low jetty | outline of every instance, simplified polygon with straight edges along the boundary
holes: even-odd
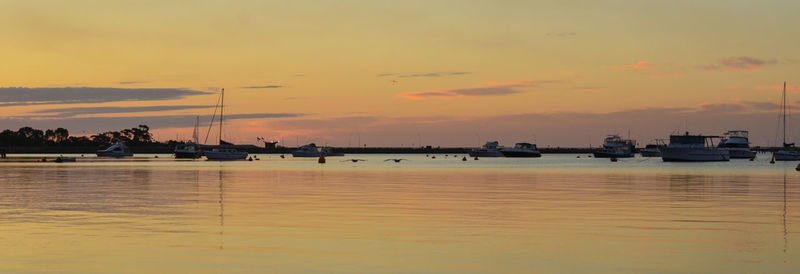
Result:
[[[474,147],[330,147],[333,151],[348,154],[463,154],[469,152]],[[97,150],[105,148],[100,146],[19,146],[17,147],[0,147],[4,151],[9,154],[79,154],[94,155]],[[270,148],[251,145],[235,145],[234,148],[241,151],[247,151],[248,153],[271,154],[289,154],[299,148],[296,147],[274,147]],[[175,149],[173,146],[159,145],[137,146],[129,146],[134,153],[149,154],[173,154]],[[543,153],[590,153],[598,148],[543,147],[538,150]],[[204,145],[200,147],[205,150],[209,150],[217,146],[206,146]]]

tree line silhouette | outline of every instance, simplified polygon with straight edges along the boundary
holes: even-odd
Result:
[[[88,136],[70,136],[69,131],[64,128],[42,130],[29,127],[23,127],[16,131],[8,129],[0,132],[0,146],[46,146],[50,145],[69,146],[101,146],[113,144],[117,141],[123,141],[130,145],[144,145],[161,144],[153,139],[150,129],[147,125],[140,125],[137,127],[115,131],[110,131]],[[168,143],[173,143],[173,140]]]

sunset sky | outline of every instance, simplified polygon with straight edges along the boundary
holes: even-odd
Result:
[[[257,144],[256,136],[283,141],[289,146],[311,142],[330,145],[406,146],[423,144],[437,146],[477,146],[490,139],[508,146],[516,142],[535,142],[540,146],[598,146],[606,134],[629,135],[643,144],[681,131],[718,135],[733,129],[750,130],[753,145],[775,145],[782,83],[788,81],[790,109],[800,110],[800,29],[795,21],[800,9],[798,1],[379,1],[0,1],[0,129],[66,127],[73,134],[90,134],[148,124],[160,140],[190,138],[196,115],[201,116],[201,132],[205,133],[220,89],[225,87],[225,139],[240,144]],[[795,110],[787,128],[790,141],[800,141],[800,112]],[[213,129],[208,143],[217,143]]]

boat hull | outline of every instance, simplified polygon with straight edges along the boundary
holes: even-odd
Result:
[[[293,157],[319,157],[321,154],[318,152],[297,151],[296,151],[292,152],[292,154]]]
[[[800,161],[800,152],[796,151],[790,151],[782,150],[774,153],[774,159],[777,161]]]
[[[503,153],[499,151],[471,151],[468,153],[470,157],[504,157]]]
[[[728,150],[728,151],[730,155],[730,159],[750,159],[756,157],[756,152],[748,150]]]
[[[645,149],[639,151],[642,157],[660,157],[662,156],[660,151],[658,150],[643,150]]]
[[[504,157],[519,158],[536,158],[541,157],[541,153],[537,151],[501,151],[501,152]]]
[[[634,157],[634,153],[622,153],[612,152],[596,151],[598,152],[593,152],[593,156],[596,158],[630,158]]]
[[[209,151],[205,151],[204,154],[208,160],[215,160],[219,161],[226,160],[243,160],[247,158],[248,154],[247,152],[225,152]]]
[[[699,162],[722,161],[730,161],[730,154],[728,151],[724,150],[701,148],[664,148],[661,150],[662,156],[662,160],[665,162]]]
[[[124,157],[129,157],[133,156],[133,153],[131,152],[113,152],[99,151],[96,153],[97,157],[113,157],[117,158]]]
[[[201,158],[203,154],[203,153],[198,151],[190,152],[176,151],[175,154],[175,158],[182,159],[194,159]]]

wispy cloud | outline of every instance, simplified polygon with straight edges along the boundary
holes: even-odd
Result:
[[[144,81],[122,81],[120,82],[117,83],[123,85],[135,84],[138,84],[147,83]]]
[[[455,72],[434,72],[420,73],[402,74],[388,73],[378,74],[377,77],[387,77],[408,78],[431,77],[431,78],[436,77],[454,76],[470,74],[470,72],[464,72],[459,71]]]
[[[646,71],[655,70],[655,67],[650,64],[649,61],[640,61],[638,62],[639,63],[608,66],[604,66],[604,68],[612,69],[617,70],[625,70]]]
[[[549,84],[560,83],[560,81],[522,81],[520,82],[496,83],[486,84],[478,87],[446,90],[434,90],[406,93],[396,95],[399,97],[414,100],[418,100],[432,98],[457,98],[466,97],[489,96],[498,96],[515,94],[524,92],[519,88],[540,86]]]
[[[148,101],[180,99],[189,96],[209,94],[210,93],[185,89],[156,88],[144,89],[108,88],[96,87],[66,87],[44,88],[10,87],[0,88],[0,107],[5,106],[30,105],[63,104],[96,103],[116,102],[125,101]]]
[[[717,62],[712,64],[697,65],[693,66],[698,69],[711,71],[718,70],[743,70],[745,71],[761,69],[763,67],[769,65],[774,65],[779,62],[775,59],[761,59],[753,57],[743,56],[737,57],[730,57],[718,60]]]
[[[756,89],[761,90],[777,91],[781,91],[783,90],[783,86],[784,85],[781,84],[777,85],[762,85],[756,86]],[[788,92],[799,93],[800,93],[800,87],[796,85],[788,84],[787,83],[786,89]]]
[[[575,32],[551,32],[546,34],[546,36],[549,36],[559,38],[566,38],[575,36],[578,34]]]
[[[78,115],[95,114],[106,114],[129,113],[150,112],[169,111],[180,110],[195,109],[210,108],[214,106],[196,105],[177,105],[173,106],[153,106],[131,107],[90,107],[68,108],[59,108],[38,110],[31,113],[52,114],[57,114],[58,117],[73,117]]]
[[[571,89],[575,91],[590,92],[597,92],[606,89],[606,87],[587,86],[583,87],[576,87]]]
[[[239,88],[250,89],[272,89],[279,88],[283,88],[286,86],[278,85],[263,85],[259,86],[244,86]]]
[[[93,133],[118,129],[141,124],[145,124],[154,129],[165,128],[188,127],[194,126],[196,115],[165,115],[163,116],[143,116],[99,117],[67,118],[69,117],[43,119],[35,117],[6,117],[0,118],[0,123],[10,128],[26,126],[31,126],[37,128],[53,128],[62,127],[67,128],[72,132],[82,132]],[[304,116],[304,114],[298,113],[254,113],[250,114],[239,114],[225,115],[225,121],[231,121],[249,119],[266,119],[289,118],[295,118]],[[206,123],[211,120],[211,115],[200,115],[201,123]]]

